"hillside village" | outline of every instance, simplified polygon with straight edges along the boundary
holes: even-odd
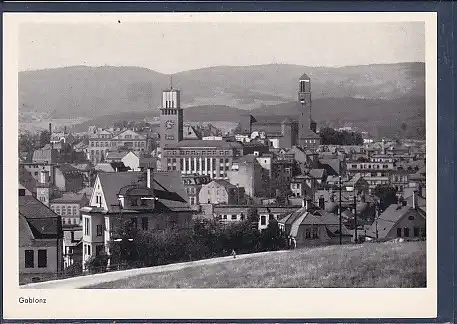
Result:
[[[73,133],[65,128],[56,131],[50,123],[48,132],[28,149],[19,152],[19,262],[20,284],[89,273],[95,269],[106,271],[118,269],[119,261],[111,257],[115,254],[121,255],[129,244],[138,248],[141,233],[160,233],[172,230],[178,233],[195,233],[197,226],[209,226],[208,231],[235,231],[237,224],[249,223],[253,232],[263,238],[268,233],[282,244],[265,244],[264,249],[289,249],[320,245],[354,244],[398,239],[405,240],[421,240],[426,238],[426,141],[385,138],[371,138],[366,134],[359,134],[350,128],[332,130],[321,128],[313,119],[310,76],[303,74],[297,81],[297,102],[303,107],[298,119],[285,118],[280,122],[266,121],[247,113],[241,117],[236,128],[229,131],[219,129],[213,125],[189,123],[184,119],[179,90],[172,87],[162,92],[162,102],[157,126],[144,122],[120,122],[106,128],[90,126],[85,133]],[[217,253],[240,253],[257,250],[241,244],[218,243]],[[141,266],[159,261],[142,259],[139,251],[132,266]],[[212,255],[206,252],[190,251],[190,259]],[[339,141],[349,134],[350,144]],[[201,247],[209,248],[202,237]],[[156,260],[164,257],[156,253]],[[328,134],[336,134],[330,140]]]

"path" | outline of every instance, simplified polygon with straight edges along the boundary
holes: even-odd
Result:
[[[119,271],[115,271],[97,274],[50,281],[29,284],[20,286],[20,288],[45,289],[76,289],[83,288],[88,286],[105,282],[110,282],[146,274],[158,273],[162,272],[179,270],[187,268],[220,263],[261,256],[266,254],[287,252],[287,250],[283,250],[281,251],[277,251],[256,253],[237,255],[235,259],[231,256],[208,259],[195,261],[171,264],[159,266]]]

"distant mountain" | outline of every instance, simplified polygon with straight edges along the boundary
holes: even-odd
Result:
[[[317,122],[319,127],[335,127],[352,126],[368,132],[374,136],[386,136],[393,137],[400,136],[414,138],[425,138],[425,97],[405,97],[390,100],[376,99],[332,98],[322,98],[313,100],[312,111],[313,119]],[[209,106],[194,106],[184,109],[184,120],[188,122],[209,122],[214,121],[237,122],[242,114],[251,113],[260,122],[281,122],[285,117],[298,118],[302,108],[299,103],[293,101],[274,105],[266,105],[260,108],[249,111],[228,106],[215,105]],[[75,126],[74,131],[86,131],[89,125],[94,125],[107,127],[118,121],[127,120],[141,120],[158,116],[158,111],[151,110],[144,112],[131,112],[112,114],[99,117]],[[406,126],[402,129],[403,122]]]
[[[370,65],[334,68],[276,64],[241,67],[221,66],[188,71],[173,75],[173,87],[182,89],[182,105],[187,106],[198,106],[217,107],[210,113],[216,113],[216,109],[229,106],[241,109],[255,109],[265,105],[286,104],[296,99],[298,78],[305,72],[312,78],[312,94],[317,106],[319,98],[349,98],[394,100],[406,97],[415,98],[424,96],[425,82],[425,70],[424,63],[400,63],[396,64]],[[124,112],[132,112],[157,111],[161,100],[161,90],[169,87],[170,77],[152,70],[136,67],[113,67],[109,66],[97,67],[76,66],[63,68],[19,72],[19,108],[22,118],[26,118],[30,114],[51,118],[96,117]]]

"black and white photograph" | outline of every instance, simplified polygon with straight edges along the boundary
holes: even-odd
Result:
[[[217,294],[236,300],[228,292],[265,290],[274,299],[289,303],[286,291],[315,291],[306,298],[328,300],[353,289],[315,289],[320,288],[367,288],[367,298],[373,290],[411,294],[408,303],[425,302],[421,294],[436,288],[436,134],[436,52],[434,16],[398,14],[259,14],[172,14],[104,15],[74,14],[66,17],[36,14],[36,19],[20,19],[15,24],[15,58],[12,107],[11,139],[17,130],[17,159],[12,156],[17,178],[17,222],[11,226],[11,245],[18,235],[10,262],[17,271],[16,293],[26,304],[49,303],[38,291],[75,295],[110,298],[110,293],[130,292],[132,296],[179,291]],[[353,290],[357,299],[365,299],[363,290]]]

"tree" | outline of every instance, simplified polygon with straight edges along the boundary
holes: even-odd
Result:
[[[94,255],[89,258],[85,263],[86,268],[92,273],[102,272],[105,271],[108,263],[109,256],[103,252],[96,255]]]
[[[334,129],[329,127],[325,127],[320,130],[319,134],[321,138],[324,145],[363,145],[363,139],[361,134],[357,132],[339,131],[334,130]]]
[[[50,143],[51,135],[48,130],[45,130],[40,133],[40,147],[44,147],[45,145]]]
[[[284,232],[280,230],[277,220],[271,215],[267,228],[261,232],[260,242],[261,241],[262,250],[278,250],[287,247],[287,238]]]
[[[396,188],[392,187],[388,185],[378,185],[374,188],[373,193],[374,195],[379,198],[380,202],[380,206],[379,207],[381,212],[383,212],[386,208],[392,204],[394,204],[397,202],[397,198],[396,194],[397,192]]]

